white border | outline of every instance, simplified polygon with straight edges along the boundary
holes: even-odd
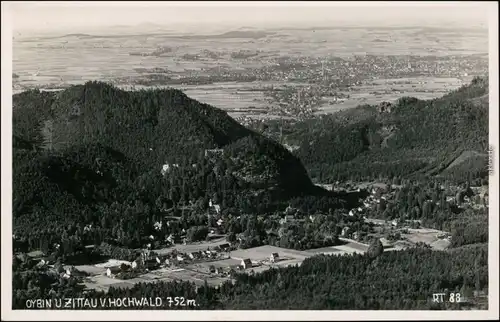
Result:
[[[12,204],[12,180],[11,176],[12,152],[12,108],[12,44],[11,17],[7,7],[20,2],[2,2],[2,66],[2,106],[1,110],[2,130],[1,160],[2,214],[1,218],[2,268],[1,280],[2,290],[1,302],[2,308],[2,320],[125,320],[198,320],[312,320],[316,321],[333,320],[409,319],[416,320],[444,319],[455,320],[498,319],[499,313],[498,304],[499,300],[498,285],[499,268],[498,263],[498,197],[498,134],[498,2],[322,2],[167,2],[92,2],[92,6],[165,6],[297,6],[301,7],[306,6],[391,6],[395,7],[412,6],[485,6],[489,8],[489,82],[490,86],[489,97],[490,102],[489,127],[490,145],[494,146],[494,175],[490,177],[489,188],[490,192],[489,251],[489,311],[275,311],[123,311],[43,311],[12,311],[12,273],[11,269],[12,261],[12,222],[11,218]],[[35,4],[45,6],[54,5],[88,6],[89,2],[47,2]]]

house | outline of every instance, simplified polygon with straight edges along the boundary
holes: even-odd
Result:
[[[341,235],[345,237],[346,236],[347,236],[349,231],[349,227],[344,227],[341,232]]]
[[[359,238],[359,232],[355,231],[357,232],[355,232],[352,234],[352,238],[355,240],[358,240]]]
[[[188,255],[190,259],[195,260],[193,259],[197,259],[201,257],[201,253],[199,252],[190,252],[192,253],[188,253],[190,254]]]
[[[175,240],[175,236],[174,238],[173,234],[170,234],[166,239],[166,241],[172,244],[174,244]]]
[[[144,262],[144,264],[145,268],[151,270],[149,269],[154,269],[158,267],[160,263],[158,259],[157,261],[157,258],[153,258],[155,259],[149,259]]]
[[[138,258],[131,263],[131,268],[134,269],[138,268],[139,267],[143,266],[143,262],[144,262],[142,257],[140,257]]]
[[[162,166],[161,173],[163,176],[167,173],[168,173],[170,169],[170,165],[169,164],[165,164]]]
[[[41,259],[36,265],[36,267],[43,267],[48,264],[47,263],[44,259]]]
[[[393,220],[391,224],[393,225],[391,226],[398,226],[398,221],[397,220]]]
[[[184,261],[184,257],[181,255],[177,255],[177,260],[180,262]]]
[[[158,231],[161,230],[162,226],[162,221],[158,221],[160,222],[155,222],[154,227],[154,229]]]
[[[220,226],[224,223],[223,219],[219,219],[217,222],[217,225]]]
[[[119,266],[116,266],[112,267],[108,267],[106,271],[106,275],[109,277],[113,277],[117,274],[121,272],[121,270]]]
[[[294,216],[290,215],[286,215],[281,219],[280,220],[280,224],[282,225],[286,223],[294,220]]]
[[[314,222],[315,218],[314,216],[310,215],[309,218],[311,222]]]
[[[209,268],[210,273],[216,273],[216,269],[214,265],[210,265]]]
[[[220,205],[214,205],[214,209],[218,215],[219,213],[220,215],[220,209],[221,211]]]
[[[284,213],[287,215],[289,215],[295,212],[295,209],[293,208],[289,205],[285,210]]]
[[[170,266],[171,264],[169,259],[168,258],[164,260],[166,261],[163,263],[167,266]]]
[[[351,210],[349,212],[349,216],[351,216],[351,217],[355,215],[355,211]]]
[[[241,263],[241,267],[242,265],[243,269],[245,269],[253,267],[251,260],[247,258],[248,259],[242,259]]]
[[[84,275],[83,272],[77,270],[74,266],[69,266],[71,267],[67,267],[65,271],[65,274],[69,276],[82,276]]]
[[[278,261],[279,261],[279,254],[277,253],[272,253],[270,257],[270,262],[274,263]]]
[[[380,242],[381,242],[384,248],[389,248],[393,246],[393,243],[388,240],[385,238],[380,238]]]
[[[230,246],[229,243],[226,243],[222,244],[218,246],[220,250],[225,251],[229,250]]]

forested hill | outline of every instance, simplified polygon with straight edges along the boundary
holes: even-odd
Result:
[[[386,178],[403,178],[423,176],[435,176],[460,181],[487,180],[488,118],[488,78],[475,78],[471,83],[442,97],[431,100],[422,100],[404,96],[394,103],[383,102],[374,106],[366,105],[332,114],[301,121],[286,122],[283,126],[283,143],[296,147],[293,153],[299,157],[313,179],[325,183],[334,181],[351,179],[356,180]],[[280,132],[280,121],[269,121],[264,124],[257,123],[252,127],[265,135],[277,138]]]
[[[233,172],[245,180],[256,181],[266,184],[280,186],[295,192],[303,192],[312,187],[306,172],[298,159],[278,144],[241,126],[223,111],[212,107],[189,98],[179,90],[170,89],[133,91],[128,92],[100,82],[89,82],[84,85],[78,85],[57,93],[30,91],[13,96],[14,114],[14,135],[18,144],[35,143],[41,148],[63,153],[68,147],[94,145],[99,144],[116,151],[135,162],[142,171],[150,171],[160,172],[164,164],[194,164],[205,157],[205,149],[224,149],[224,157],[237,163]],[[246,162],[235,160],[238,155]]]
[[[209,225],[206,214],[210,200],[219,205],[223,216],[236,218],[240,214],[264,214],[285,209],[289,202],[301,198],[327,198],[327,207],[342,208],[346,201],[336,198],[330,193],[313,185],[299,159],[276,142],[243,127],[221,110],[190,99],[180,91],[171,89],[134,91],[124,91],[103,83],[90,82],[58,92],[27,91],[13,96],[13,207],[14,233],[22,249],[31,249],[71,240],[76,246],[110,240],[129,247],[143,246],[145,236],[155,235],[158,241],[191,226]],[[152,225],[167,215],[183,218],[179,227],[164,227],[163,231],[156,231]],[[81,235],[86,225],[93,225],[92,234]]]

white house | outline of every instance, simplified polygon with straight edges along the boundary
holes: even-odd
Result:
[[[359,233],[358,232],[354,232],[352,235],[352,237],[354,240],[358,240],[359,236]]]
[[[165,175],[165,174],[169,172],[170,168],[170,165],[168,164],[164,164],[162,167],[161,173],[164,177]]]
[[[272,253],[270,257],[270,262],[274,263],[278,261],[279,261],[279,254],[277,253]]]
[[[42,267],[48,264],[47,263],[44,259],[41,259],[37,265],[35,266],[40,267]]]
[[[355,215],[355,211],[351,210],[349,212],[349,216],[351,216],[351,217]]]
[[[113,277],[121,271],[120,267],[116,266],[117,267],[111,267],[107,268],[106,273],[107,276],[109,277]]]
[[[193,260],[198,258],[200,257],[200,253],[198,252],[192,252],[188,254],[189,258]]]
[[[221,209],[220,210],[220,205],[214,205],[214,208],[217,214],[219,214]]]
[[[154,227],[154,229],[158,231],[161,230],[162,226],[162,221],[158,222],[155,222]]]
[[[217,221],[217,225],[220,226],[222,225],[224,221],[222,220],[224,219],[220,219]]]
[[[344,227],[342,230],[341,235],[343,236],[347,236],[349,229],[349,227]]]
[[[177,260],[180,262],[184,261],[184,257],[181,255],[177,255]]]
[[[241,263],[241,267],[242,265],[243,269],[245,269],[253,267],[251,260],[247,258],[248,259],[242,259]]]

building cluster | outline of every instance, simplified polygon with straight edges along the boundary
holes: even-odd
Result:
[[[172,252],[164,254],[157,254],[146,249],[142,252],[138,258],[131,262],[122,261],[113,265],[107,267],[105,275],[112,278],[126,279],[127,275],[135,276],[147,272],[162,268],[169,268],[181,267],[188,264],[207,262],[225,259],[228,257],[227,253],[230,249],[230,245],[226,243],[218,246],[212,249],[208,249],[203,251],[197,251],[185,253],[174,250]]]

